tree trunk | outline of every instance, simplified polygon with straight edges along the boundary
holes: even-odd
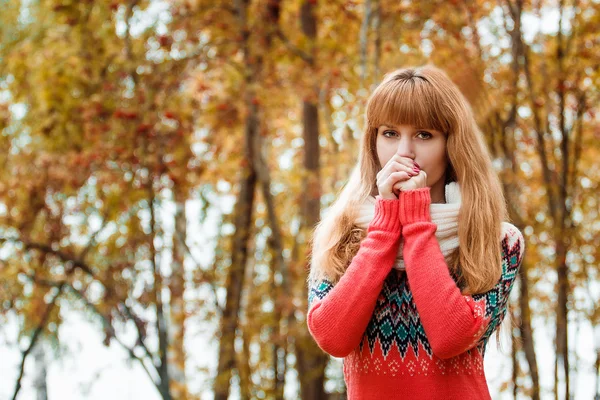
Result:
[[[509,3],[509,10],[513,23],[513,28],[510,32],[513,58],[512,69],[513,76],[512,81],[512,100],[511,109],[507,117],[503,119],[497,116],[501,121],[502,127],[501,131],[502,135],[500,142],[504,157],[508,158],[513,178],[503,184],[508,202],[509,216],[515,223],[519,230],[523,231],[525,226],[524,219],[521,215],[521,210],[516,208],[519,199],[517,186],[514,179],[517,175],[519,169],[515,155],[515,146],[510,146],[508,142],[509,132],[514,135],[514,127],[516,126],[517,118],[520,66],[525,64],[525,52],[521,29],[522,1],[516,1],[513,6]],[[532,383],[532,400],[539,400],[540,395],[539,376],[531,324],[531,313],[529,295],[528,264],[524,259],[520,268],[519,302],[520,320],[519,332],[522,341],[521,345],[527,362]],[[518,371],[513,370],[514,384],[514,393],[515,399],[518,389],[516,379]],[[514,354],[514,369],[518,366],[516,359],[518,354]]]
[[[272,324],[270,334],[272,346],[272,363],[274,375],[273,388],[274,397],[278,400],[283,400],[284,396],[287,350],[287,340],[281,323],[291,312],[291,301],[285,301],[284,297],[290,293],[289,276],[283,253],[284,248],[282,232],[276,210],[276,202],[271,192],[271,177],[267,162],[262,155],[263,145],[263,135],[256,134],[253,141],[254,150],[253,167],[256,172],[267,211],[267,216],[271,234],[267,241],[272,257],[270,282],[272,289],[273,313]],[[264,46],[265,52],[270,50],[275,37],[274,33],[278,30],[281,8],[281,0],[270,0],[264,12],[267,29],[264,38]],[[258,80],[263,72],[263,55],[257,57],[254,74]]]
[[[559,102],[558,114],[561,134],[562,176],[559,192],[561,211],[554,225],[559,227],[556,246],[558,284],[557,317],[556,336],[557,362],[562,361],[565,384],[565,391],[564,400],[570,400],[570,378],[568,336],[568,308],[567,304],[570,290],[569,285],[569,269],[566,258],[569,248],[567,241],[568,229],[570,225],[570,210],[567,204],[569,193],[569,162],[570,158],[569,141],[570,132],[566,128],[565,114],[566,110],[565,75],[564,66],[565,46],[563,42],[562,26],[564,14],[564,0],[559,0],[559,24],[557,36],[557,52],[558,78],[557,91]]]
[[[186,225],[185,196],[175,190],[174,195],[174,199],[176,207],[175,216],[175,224],[173,236],[173,259],[171,267],[171,275],[169,284],[170,296],[170,325],[171,338],[168,353],[171,382],[171,391],[175,399],[187,400],[189,396],[187,389],[187,382],[185,372],[186,361],[184,344],[186,315],[184,298],[185,278],[184,260],[185,258],[185,241],[187,237]]]
[[[381,73],[380,69],[381,51],[382,45],[381,22],[381,10],[382,6],[381,4],[381,0],[374,0],[373,28],[375,33],[374,47],[374,57],[373,64],[374,68],[373,75],[373,79],[377,81],[380,79],[380,75]]]
[[[600,400],[600,349],[598,349],[596,353],[595,371],[596,375],[595,386],[596,391],[595,395],[594,400]]]
[[[259,108],[256,100],[256,93],[251,89],[254,82],[260,81],[263,70],[263,52],[254,56],[251,52],[249,40],[248,20],[246,15],[249,4],[249,0],[237,0],[236,7],[243,38],[242,44],[244,63],[249,69],[246,79],[247,90],[245,100],[248,111],[246,126],[245,144],[248,155],[246,165],[250,172],[246,182],[248,188],[251,178],[252,192],[252,199],[248,199],[245,212],[240,205],[240,212],[248,214],[249,218],[245,223],[247,232],[243,235],[246,243],[249,236],[249,230],[254,200],[254,188],[259,181],[268,211],[269,223],[273,233],[268,241],[274,256],[273,274],[283,273],[283,285],[288,284],[284,274],[283,249],[283,242],[278,220],[275,214],[275,205],[271,194],[270,177],[266,161],[262,157],[262,140],[260,132],[261,124],[259,116]],[[274,318],[272,330],[275,380],[274,387],[275,392],[282,394],[277,398],[282,398],[285,375],[278,367],[277,359],[282,343],[279,325],[281,318],[277,296],[278,290],[274,286]],[[264,48],[266,53],[270,48],[279,24],[281,0],[274,0],[267,3],[264,14],[266,18],[265,24],[268,29],[264,35]],[[235,304],[235,310],[239,311],[243,277],[245,268],[246,255],[244,255],[243,266],[236,266],[232,260],[231,273],[228,280],[228,304],[230,299],[230,282],[235,282],[236,286],[232,292],[231,299]],[[237,324],[237,311],[235,316],[230,314],[234,311],[226,308],[223,318],[228,329],[233,330],[232,338],[222,343],[231,342],[231,357],[226,356],[223,352],[223,364],[220,358],[218,371],[229,381],[230,372],[225,371],[228,359],[234,360],[233,341]],[[215,391],[215,400],[220,398],[226,399],[229,389],[229,383],[223,380],[217,385],[220,389]],[[244,379],[249,379],[249,373],[243,368]],[[244,341],[243,348],[249,352],[249,344]],[[243,388],[241,396],[250,396]],[[238,252],[239,246],[234,246],[233,252]],[[239,226],[236,222],[236,233]],[[247,253],[246,246],[243,253]]]
[[[33,378],[33,387],[36,394],[36,400],[48,400],[47,387],[47,361],[45,356],[44,341],[40,340],[34,347],[32,351],[34,357],[36,368],[36,372]]]
[[[304,230],[312,231],[320,216],[320,207],[321,187],[319,171],[320,167],[319,160],[320,151],[319,144],[319,127],[317,103],[318,99],[318,83],[314,82],[310,93],[306,95],[303,104],[304,167],[306,172],[303,209]],[[320,349],[309,334],[307,327],[303,325],[296,339],[296,347],[297,365],[299,373],[302,399],[318,400],[328,398],[324,389],[325,377],[325,370],[329,356]],[[316,19],[314,13],[314,4],[309,1],[303,1],[301,8],[301,24],[303,33],[311,40],[313,50],[309,62],[309,68],[314,69],[314,50],[316,38]],[[307,300],[306,285],[303,285],[303,292],[301,297],[302,311],[305,312],[308,307]],[[302,281],[306,283],[307,273],[307,267],[302,275]]]
[[[217,374],[214,384],[215,400],[228,400],[232,370],[236,365],[236,361],[234,344],[239,321],[239,315],[248,255],[248,241],[251,231],[252,214],[254,210],[255,193],[257,181],[257,176],[254,168],[255,146],[255,136],[259,134],[259,124],[258,105],[253,101],[254,94],[250,89],[255,78],[256,63],[251,61],[247,13],[250,0],[238,0],[234,3],[242,37],[241,41],[244,63],[250,70],[245,76],[245,103],[247,111],[244,133],[244,152],[245,158],[241,167],[240,190],[234,211],[234,219],[235,231],[232,238],[232,249],[231,261],[225,285],[227,292],[220,328],[221,335],[219,343]]]
[[[240,186],[240,190],[234,211],[235,231],[232,238],[232,248],[231,261],[225,285],[227,292],[220,328],[220,335],[217,375],[214,386],[215,400],[227,400],[229,395],[231,374],[235,364],[235,353],[234,344],[240,308],[240,302],[244,281],[246,265],[248,254],[248,240],[251,229],[250,224],[254,207],[254,198],[257,179],[251,161],[246,161],[247,168],[242,169]],[[246,122],[245,137],[245,150],[247,159],[252,159],[252,139],[256,132],[257,127],[255,113],[257,108],[251,106],[250,113]]]
[[[151,176],[147,184],[147,189],[149,196],[150,227],[151,231],[148,239],[150,251],[150,259],[153,271],[156,320],[156,329],[158,337],[158,357],[160,361],[157,366],[157,371],[159,375],[159,381],[158,388],[163,400],[172,400],[172,395],[170,389],[170,380],[168,361],[168,346],[169,342],[168,331],[169,327],[166,318],[163,300],[163,278],[160,266],[160,262],[155,245],[155,240],[157,236],[158,227],[155,210],[156,195],[153,186],[153,176]]]
[[[251,325],[249,315],[246,313],[246,323],[241,326],[240,333],[242,340],[242,349],[241,354],[238,355],[236,363],[238,370],[238,374],[240,382],[240,400],[251,400],[251,396],[252,382],[251,378],[250,357],[251,357],[250,350],[250,337],[249,333],[250,329],[247,325]],[[248,302],[246,298],[243,306],[245,310],[248,310]],[[246,291],[243,296],[248,298],[248,291]]]
[[[360,35],[359,35],[360,71],[361,86],[365,87],[364,83],[367,77],[368,69],[367,71],[368,59],[368,38],[369,28],[371,23],[372,13],[371,0],[365,0],[364,5],[364,16],[361,24]]]
[[[527,263],[523,262],[521,266],[520,275],[521,275],[520,284],[520,294],[519,298],[521,314],[521,318],[520,333],[523,341],[522,345],[529,368],[532,381],[532,400],[539,400],[540,398],[539,376],[534,345],[531,323],[531,313],[529,305],[529,282],[527,277],[528,265]]]
[[[552,222],[556,256],[557,281],[556,328],[555,342],[556,352],[554,375],[554,396],[558,400],[559,367],[562,366],[566,391],[563,398],[568,399],[570,394],[568,334],[568,303],[570,290],[569,279],[569,268],[567,264],[567,256],[570,244],[569,239],[573,227],[571,221],[574,182],[576,182],[578,155],[577,151],[573,154],[570,148],[570,130],[566,126],[566,103],[567,88],[564,61],[569,52],[569,42],[563,43],[563,34],[564,0],[559,0],[559,27],[557,35],[556,57],[557,69],[557,86],[554,92],[546,94],[546,118],[549,122],[554,112],[559,125],[561,135],[560,148],[551,147],[547,152],[546,138],[549,124],[544,127],[539,104],[539,96],[534,87],[529,57],[530,53],[520,30],[523,1],[519,0],[514,3],[506,2],[516,27],[512,45],[516,47],[516,52],[521,60],[526,81],[527,95],[533,115],[534,131],[537,137],[537,150],[541,163],[543,183],[547,192],[548,213]],[[556,109],[550,107],[554,94],[558,100]],[[584,107],[584,103],[577,109],[578,119]],[[584,96],[580,96],[580,103],[586,101]],[[560,159],[556,154],[560,149]]]
[[[568,400],[570,391],[569,388],[569,377],[568,322],[568,307],[567,307],[569,287],[568,278],[568,268],[566,264],[566,248],[561,238],[557,238],[558,243],[557,250],[557,257],[559,264],[557,269],[558,279],[557,285],[558,287],[556,335],[556,353],[557,353],[555,369],[560,369],[561,365],[565,381],[565,390],[564,399]],[[557,370],[554,375],[558,378],[560,371]]]
[[[517,399],[519,387],[518,383],[519,369],[518,360],[519,342],[520,336],[516,336],[514,329],[511,325],[511,357],[512,367],[513,399]]]

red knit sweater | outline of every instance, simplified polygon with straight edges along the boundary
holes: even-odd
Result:
[[[429,187],[400,193],[400,199],[377,199],[373,218],[358,251],[345,272],[334,286],[328,279],[309,282],[309,307],[307,318],[309,331],[321,349],[332,356],[344,358],[343,370],[349,400],[384,399],[446,399],[474,400],[491,399],[484,372],[483,359],[487,340],[504,318],[509,295],[520,265],[524,249],[524,240],[520,231],[511,224],[503,223],[502,249],[503,253],[503,273],[496,286],[488,292],[471,296],[461,294],[456,277],[450,273],[435,236],[437,227],[431,220],[429,210],[431,202]],[[404,238],[405,273],[392,268],[398,250],[401,234]]]

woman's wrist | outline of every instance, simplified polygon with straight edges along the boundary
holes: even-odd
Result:
[[[399,199],[400,203],[400,212],[399,216],[401,225],[404,225],[415,222],[431,222],[430,210],[431,200],[430,187],[425,187],[406,191],[401,191]]]
[[[380,197],[376,197],[374,216],[370,224],[370,228],[376,227],[377,228],[385,231],[396,232],[400,232],[401,228],[400,217],[400,199],[388,199]]]

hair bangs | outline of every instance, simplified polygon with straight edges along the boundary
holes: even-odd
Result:
[[[451,112],[445,105],[443,93],[436,92],[434,86],[423,77],[414,75],[407,79],[396,79],[383,82],[380,87],[376,89],[367,107],[367,119],[370,126],[377,127],[384,125],[388,126],[411,125],[417,128],[438,130],[447,135],[451,130]]]

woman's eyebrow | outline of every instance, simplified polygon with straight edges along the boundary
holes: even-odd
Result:
[[[417,127],[413,129],[416,131],[423,130],[432,131],[436,131],[436,130],[432,128],[427,128]],[[395,129],[397,130],[399,128],[392,125],[384,124],[382,124],[381,127]]]

